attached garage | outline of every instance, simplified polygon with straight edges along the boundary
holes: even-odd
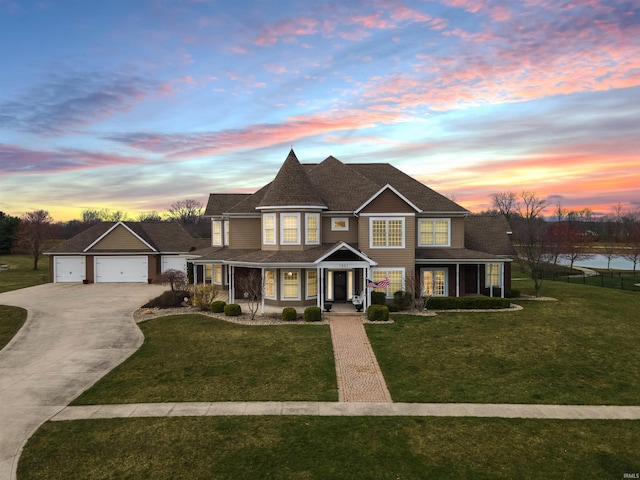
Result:
[[[86,279],[86,257],[82,256],[54,256],[54,283],[79,283]]]
[[[149,269],[147,256],[97,256],[95,259],[95,279],[96,283],[147,283]]]
[[[187,273],[187,261],[185,257],[165,255],[162,258],[162,262],[161,271],[163,272],[172,269],[178,270]]]

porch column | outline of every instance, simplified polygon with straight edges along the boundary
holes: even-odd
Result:
[[[493,297],[493,273],[492,268],[488,268],[490,267],[490,264],[486,264],[485,268],[489,270],[490,286],[489,285],[490,293],[490,297]]]
[[[229,302],[227,303],[235,303],[234,286],[234,273],[235,267],[230,265],[229,291]]]
[[[501,298],[505,298],[505,294],[504,275],[504,263],[501,263],[500,266],[500,274],[501,294]]]
[[[371,305],[371,289],[369,289],[365,278],[366,297],[366,303],[367,305]],[[371,274],[371,267],[367,267],[366,270],[366,278],[371,278],[372,282],[373,280]]]
[[[318,291],[317,302],[317,306],[322,310],[324,310],[324,269],[318,266],[317,271]]]
[[[265,310],[265,269],[263,266],[261,269],[261,283],[262,287],[261,298],[261,312],[264,316]]]
[[[460,266],[458,262],[456,265],[456,297],[459,297],[460,295]]]
[[[363,277],[362,279],[363,281],[362,286],[363,284],[363,289],[365,293],[363,300],[364,300],[363,309],[365,311],[366,311],[369,305],[368,296],[366,293],[368,290],[366,276],[366,268],[363,267],[362,270]]]

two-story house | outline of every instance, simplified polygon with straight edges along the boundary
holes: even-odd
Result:
[[[210,247],[192,253],[200,256],[194,260],[194,283],[210,283],[229,294],[229,302],[244,298],[238,280],[252,271],[259,273],[264,286],[263,305],[303,307],[313,305],[324,307],[325,303],[347,301],[364,291],[370,304],[369,280],[389,279],[388,287],[382,289],[390,299],[396,291],[417,287],[425,294],[447,296],[483,294],[504,296],[510,289],[510,264],[514,253],[508,233],[509,227],[504,217],[470,215],[469,211],[389,164],[345,164],[331,156],[318,164],[301,164],[292,150],[272,182],[252,194],[211,194],[204,214],[211,219],[212,237]]]

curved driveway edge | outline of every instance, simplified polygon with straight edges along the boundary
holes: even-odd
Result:
[[[15,480],[18,458],[26,441],[39,426],[64,408],[72,400],[136,351],[144,340],[132,317],[133,311],[166,289],[162,286],[141,284],[47,284],[0,294],[0,304],[18,306],[28,310],[27,320],[20,331],[0,352],[0,459],[0,480]]]

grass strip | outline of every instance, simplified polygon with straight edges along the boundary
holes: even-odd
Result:
[[[366,325],[367,332],[393,399],[405,402],[455,402],[637,405],[640,397],[640,357],[637,353],[640,336],[638,313],[640,309],[640,295],[633,293],[544,280],[542,295],[558,298],[556,302],[520,301],[524,309],[516,312],[439,313],[434,317],[395,315],[393,325]],[[524,280],[516,282],[527,293],[534,293],[529,281]]]
[[[333,479],[492,479],[619,478],[640,472],[640,460],[637,454],[637,440],[640,436],[640,421],[598,421],[447,418],[327,417],[193,417],[189,418],[147,418],[53,422],[45,424],[27,443],[18,467],[19,480],[87,478],[98,479],[148,478],[159,479]]]
[[[5,347],[20,329],[26,320],[27,316],[27,310],[17,307],[0,305],[0,350]]]
[[[336,374],[329,328],[325,325],[282,325],[270,327],[238,325],[198,314],[162,317],[139,324],[146,341],[135,354],[74,401],[73,405],[151,402],[196,401],[283,401],[288,400],[337,401]]]

